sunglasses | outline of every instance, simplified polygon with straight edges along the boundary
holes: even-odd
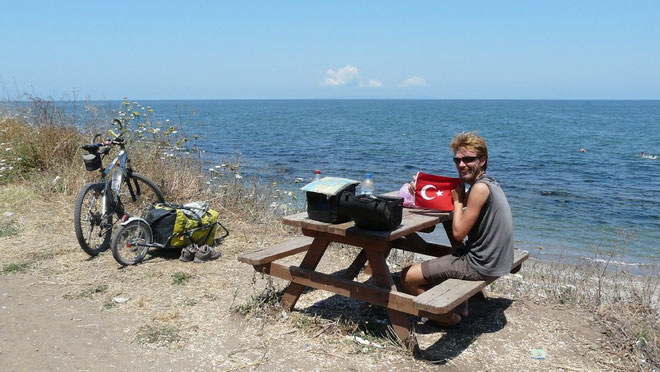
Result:
[[[461,161],[465,164],[467,164],[471,163],[480,158],[482,157],[480,156],[465,156],[467,157],[457,158],[459,157],[454,157],[453,160],[456,165],[458,165],[462,162]]]

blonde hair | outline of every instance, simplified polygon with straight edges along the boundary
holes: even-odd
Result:
[[[454,136],[450,143],[450,147],[452,152],[456,153],[459,149],[467,149],[474,150],[478,157],[488,156],[488,151],[486,142],[484,138],[478,135],[476,131],[471,131],[469,132],[462,132]],[[485,172],[487,166],[487,161],[483,168]]]

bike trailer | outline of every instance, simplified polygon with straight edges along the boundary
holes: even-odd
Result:
[[[149,224],[153,232],[153,241],[169,248],[181,248],[192,244],[203,245],[215,245],[222,239],[228,235],[228,231],[218,220],[219,213],[209,208],[207,203],[203,202],[196,202],[183,205],[178,205],[167,203],[158,203],[151,206],[145,219]],[[219,225],[224,231],[224,235],[216,240],[215,236]]]

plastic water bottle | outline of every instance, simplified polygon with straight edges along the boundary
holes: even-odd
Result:
[[[314,177],[313,181],[317,181],[321,179],[321,171],[319,170],[315,170],[314,173],[315,174]]]
[[[365,176],[365,178],[360,185],[362,195],[372,195],[374,191],[374,185],[371,174],[367,173]]]
[[[113,169],[111,177],[111,189],[116,193],[119,191],[121,183],[122,177],[122,170],[117,166]]]

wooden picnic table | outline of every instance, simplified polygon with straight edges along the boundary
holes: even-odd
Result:
[[[386,308],[393,331],[402,343],[412,350],[417,345],[409,323],[408,314],[433,319],[450,311],[493,281],[469,281],[450,279],[417,296],[398,291],[394,283],[386,259],[393,248],[437,257],[451,253],[451,247],[427,242],[417,233],[433,231],[437,224],[443,223],[446,231],[451,236],[451,213],[404,208],[401,226],[392,231],[372,231],[356,227],[352,221],[338,224],[325,223],[309,219],[306,212],[284,217],[282,223],[300,228],[304,236],[295,238],[263,249],[241,255],[239,261],[253,265],[256,270],[291,282],[284,292],[281,306],[286,310],[292,310],[306,286],[324,290],[348,297],[357,299]],[[332,242],[342,243],[362,248],[355,259],[341,275],[329,275],[315,270],[328,246]],[[365,284],[354,280],[367,261],[377,286]],[[286,265],[276,260],[304,251],[308,251],[298,266]],[[528,256],[527,252],[515,251],[513,268],[517,271]]]

